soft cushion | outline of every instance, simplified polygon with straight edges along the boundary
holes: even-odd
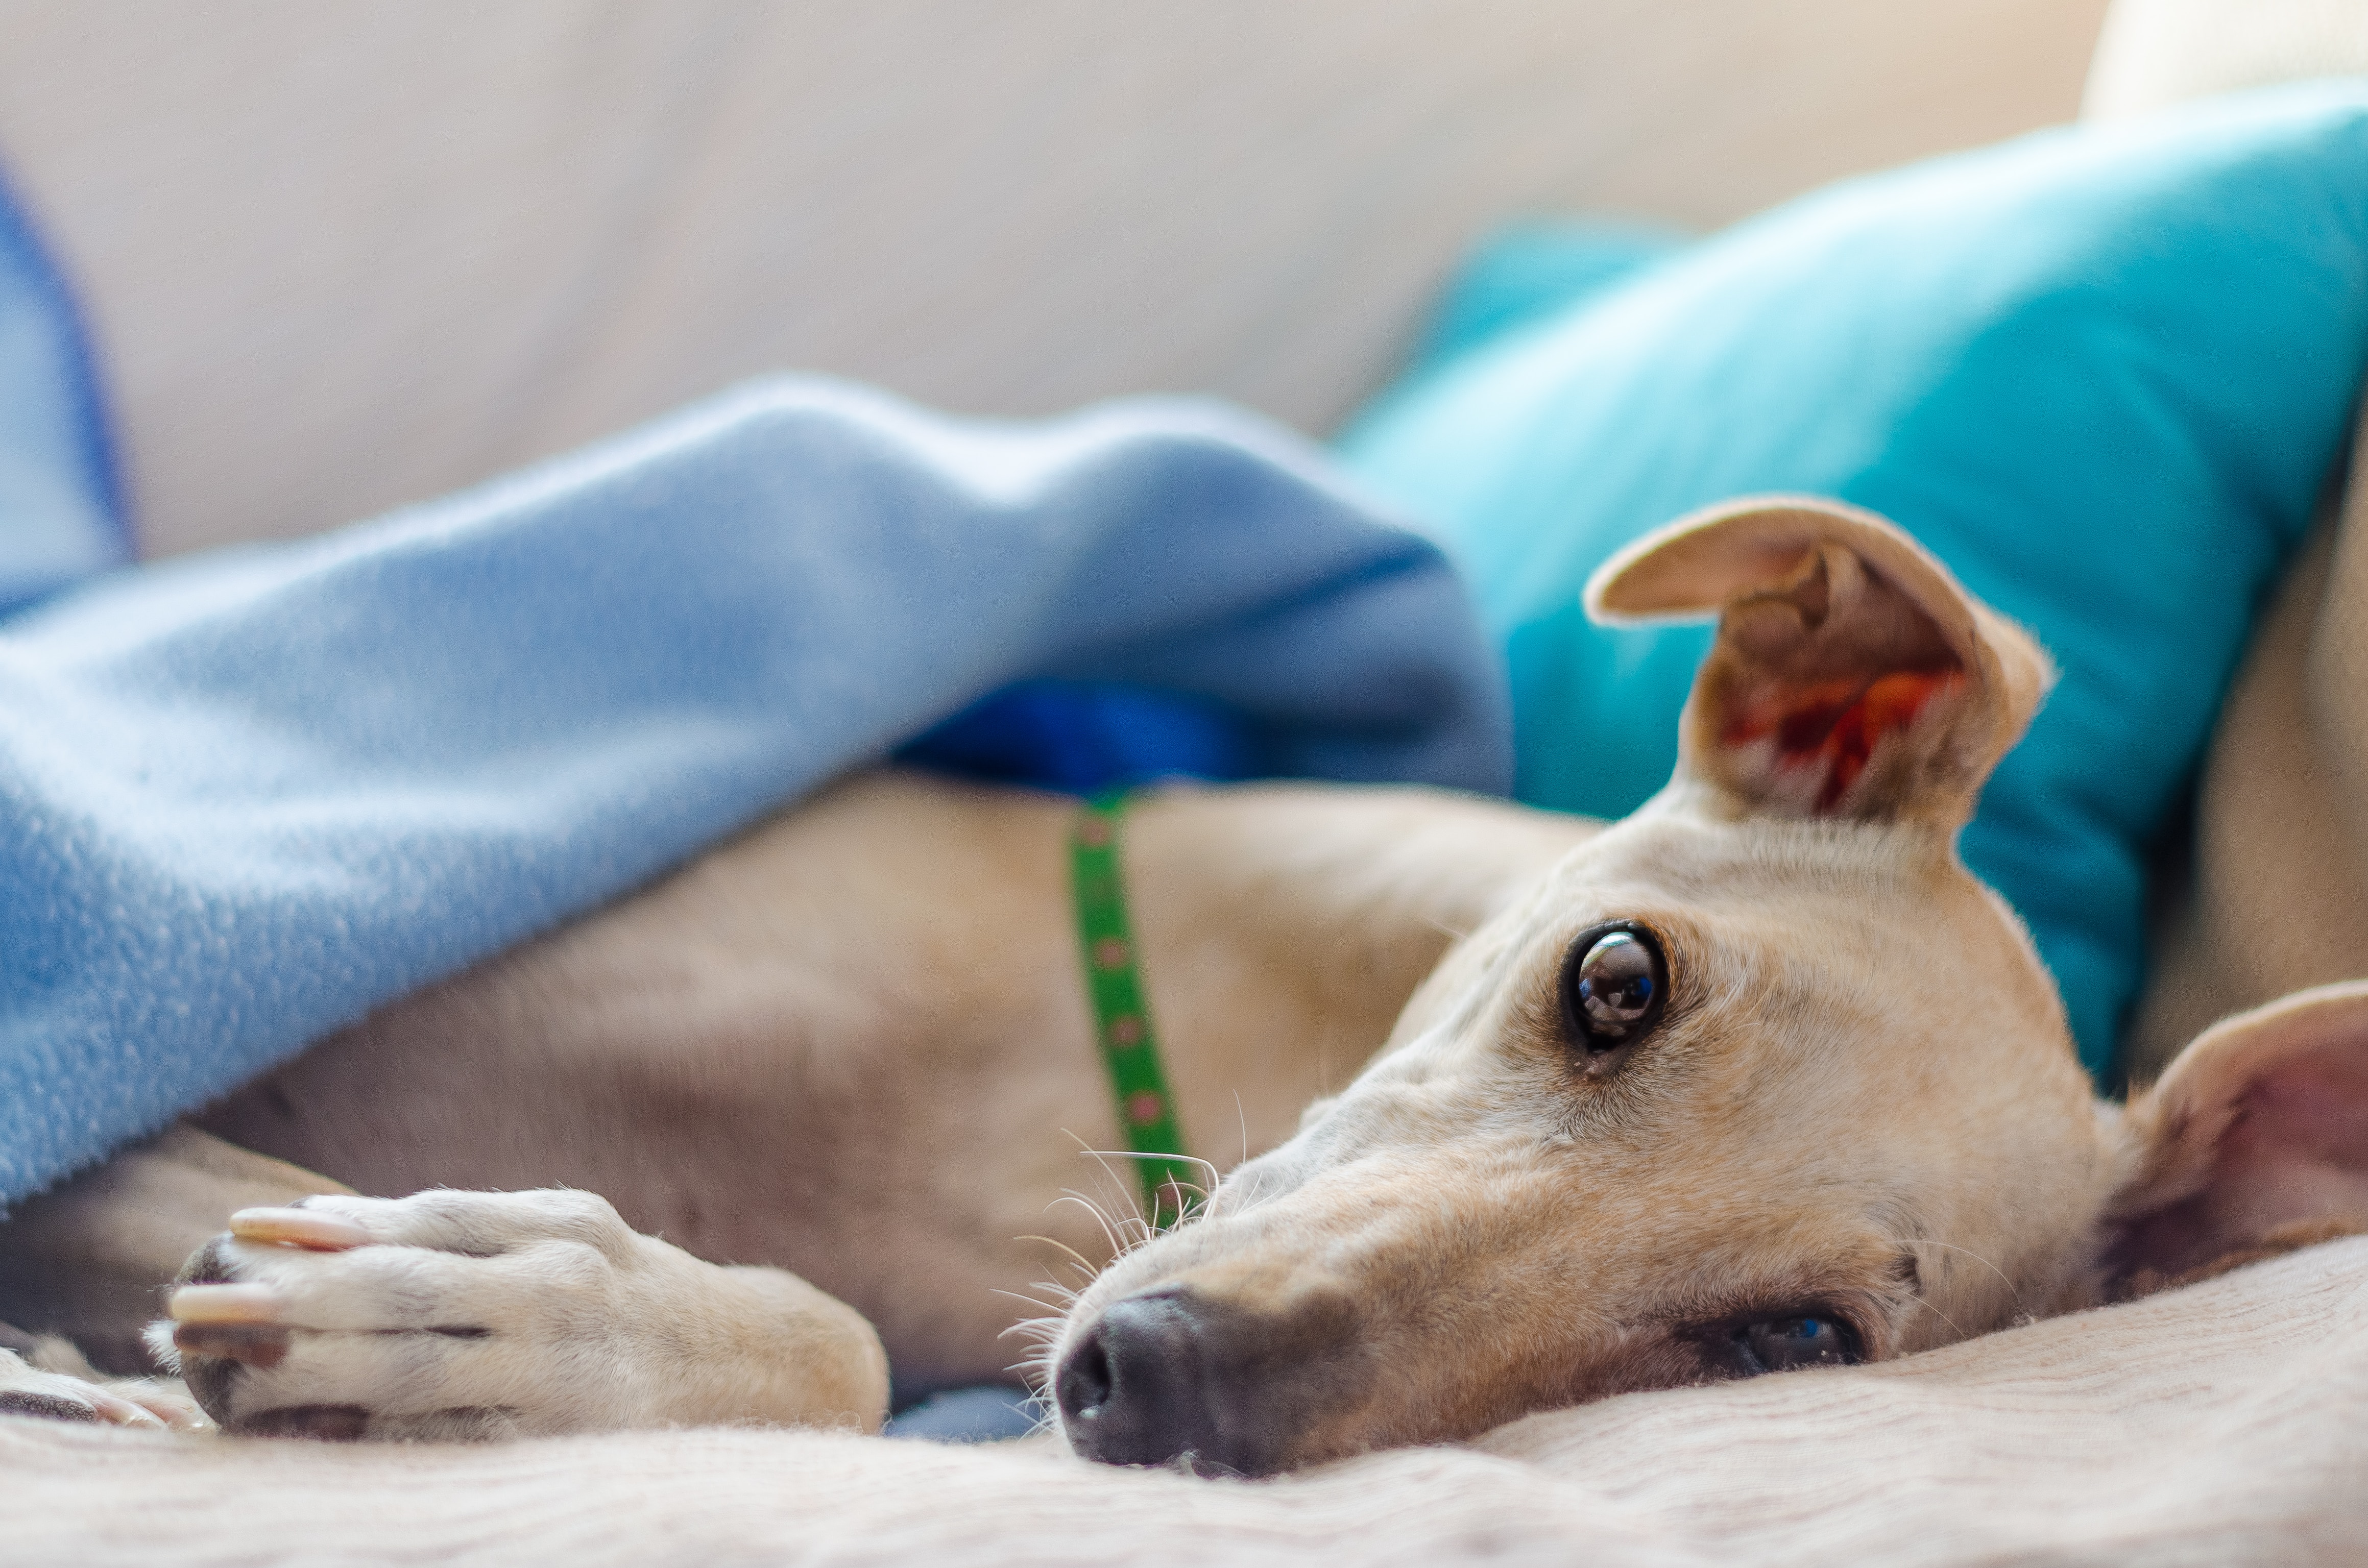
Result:
[[[2368,360],[2368,85],[2323,84],[2240,96],[2132,122],[2059,131],[1836,186],[1709,240],[1570,306],[1513,326],[1387,393],[1342,439],[1361,477],[1431,526],[1472,575],[1512,674],[1520,797],[1545,805],[1613,816],[1633,809],[1668,777],[1680,704],[1708,638],[1703,627],[1614,631],[1588,624],[1578,594],[1591,569],[1637,534],[1702,504],[1746,492],[1782,490],[1832,494],[1896,517],[1979,595],[2034,629],[2061,662],[2062,684],[1989,785],[1964,854],[2026,917],[2064,993],[2085,1060],[2102,1071],[2141,972],[2144,855],[2191,777],[2257,601],[2307,527]]]

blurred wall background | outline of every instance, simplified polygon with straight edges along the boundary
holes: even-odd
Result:
[[[1714,226],[1832,177],[2071,118],[2105,0],[0,0],[0,158],[82,286],[116,394],[140,528],[151,553],[321,528],[452,488],[612,430],[752,372],[796,367],[859,377],[955,410],[1027,415],[1137,390],[1212,391],[1319,433],[1381,379],[1460,246],[1496,219],[1531,211],[1608,210]]]

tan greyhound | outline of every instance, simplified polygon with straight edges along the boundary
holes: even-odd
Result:
[[[1260,1474],[1371,1447],[1466,1436],[1528,1411],[1627,1391],[1903,1354],[2368,1220],[2368,985],[2309,994],[2213,1029],[2126,1111],[2091,1097],[2050,983],[2014,915],[1957,860],[1956,834],[2051,678],[2046,655],[1887,522],[1835,504],[1780,496],[1716,507],[1643,540],[1598,574],[1589,608],[1611,618],[1720,612],[1669,787],[1630,819],[1606,826],[1435,791],[1291,786],[1160,791],[1130,812],[1123,850],[1144,971],[1181,1120],[1202,1153],[1262,1151],[1216,1185],[1203,1214],[1153,1238],[1104,1212],[1126,1189],[1094,1157],[1121,1138],[1085,998],[1064,862],[1070,803],[884,772],[849,781],[614,907],[388,1009],[212,1107],[185,1128],[23,1208],[0,1233],[0,1314],[127,1360],[157,1285],[196,1246],[164,1325],[197,1401],[231,1430],[385,1437],[551,1433],[687,1422],[878,1422],[893,1362],[904,1391],[1003,1376],[1026,1294],[1070,1261],[1087,1287],[1048,1320],[1037,1368],[1072,1446],[1093,1458]],[[169,1386],[90,1381],[52,1345],[50,1368],[0,1361],[0,1409],[195,1423]]]

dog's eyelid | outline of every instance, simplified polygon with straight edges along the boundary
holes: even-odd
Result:
[[[1683,1331],[1719,1335],[1753,1324],[1794,1317],[1816,1316],[1830,1317],[1858,1330],[1865,1314],[1852,1298],[1855,1293],[1812,1290],[1804,1293],[1760,1296],[1748,1303],[1710,1312],[1688,1313],[1682,1324]]]
[[[1870,1277],[1862,1260],[1855,1266],[1838,1261],[1830,1270],[1811,1269],[1786,1279],[1770,1279],[1693,1303],[1659,1320],[1679,1336],[1713,1341],[1756,1324],[1803,1317],[1827,1317],[1846,1328],[1861,1361],[1884,1359],[1892,1352],[1896,1320],[1917,1299],[1886,1278]]]

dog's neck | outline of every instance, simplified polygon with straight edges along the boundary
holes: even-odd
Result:
[[[1483,799],[1395,789],[1356,790],[1281,786],[1216,791],[1173,790],[1148,795],[1127,812],[1123,860],[1151,1006],[1165,1044],[1186,1137],[1195,1153],[1223,1166],[1289,1136],[1307,1102],[1342,1088],[1382,1044],[1409,995],[1451,944],[1601,825],[1587,819],[1542,815]]]

